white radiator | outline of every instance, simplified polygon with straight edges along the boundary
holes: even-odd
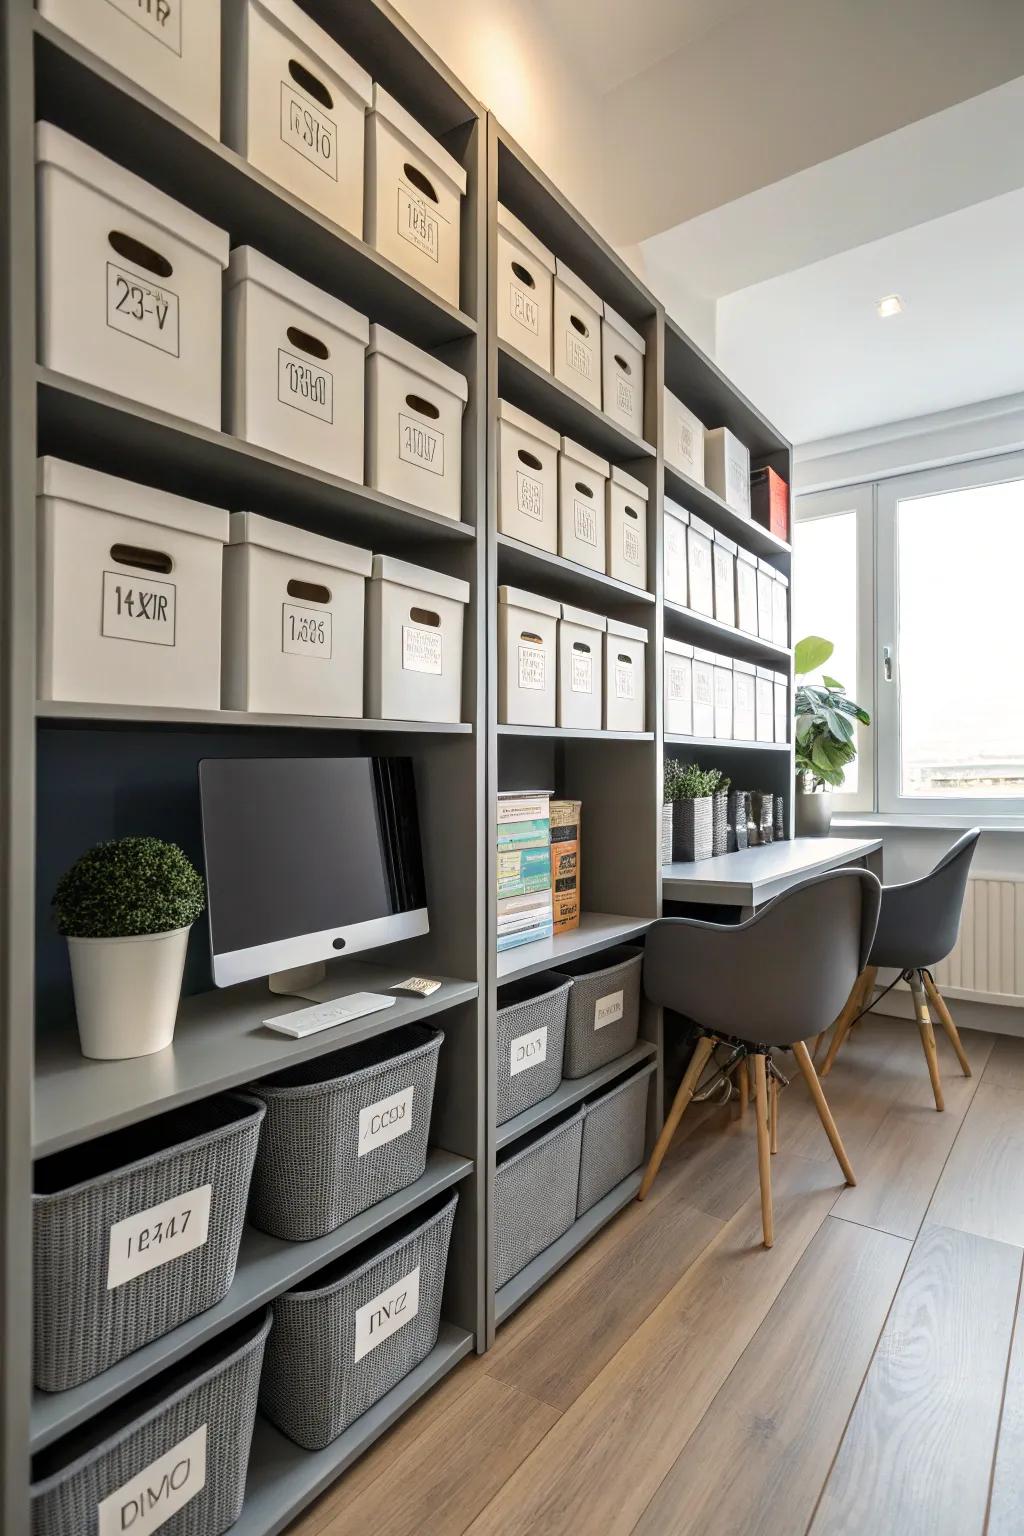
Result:
[[[935,979],[942,991],[952,996],[1019,1007],[1024,1005],[1024,879],[990,878],[979,876],[968,881],[958,941],[950,956],[934,969]]]

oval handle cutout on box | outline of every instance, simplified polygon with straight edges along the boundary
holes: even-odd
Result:
[[[326,85],[307,68],[297,60],[291,59],[288,65],[288,71],[295,83],[309,95],[330,111],[334,105],[333,98]]]
[[[593,500],[594,494],[592,488],[582,482],[575,482],[575,490]]]
[[[581,641],[573,641],[573,650],[579,652],[590,655],[592,649],[590,645]]]
[[[623,508],[624,513],[635,520],[639,520],[639,513],[634,509],[627,505],[626,504]]]
[[[633,665],[633,658],[626,654],[619,652],[616,659],[619,664],[628,665]]]
[[[441,622],[440,616],[437,612],[413,606],[410,610],[410,618],[418,625],[439,629]]]
[[[542,471],[543,466],[540,460],[534,455],[525,450],[521,449],[517,451],[519,460],[531,468],[538,472]]]
[[[514,260],[511,263],[511,268],[514,274],[522,283],[531,288],[536,288],[536,283],[534,277],[522,264]]]
[[[162,551],[118,543],[110,547],[110,557],[116,563],[142,570],[169,574],[173,568],[173,560],[169,555]]]
[[[108,233],[108,242],[115,252],[134,265],[139,266],[163,278],[171,277],[173,270],[171,262],[150,246],[121,231],[114,230]]]
[[[403,167],[403,171],[408,181],[422,193],[436,204],[439,200],[438,195],[432,184],[425,174],[417,167],[410,163],[406,162]]]
[[[286,590],[288,595],[302,601],[321,604],[328,604],[331,599],[331,591],[325,586],[296,579],[290,579],[287,584]]]
[[[625,358],[618,354],[614,354],[614,360],[622,372],[628,376],[631,374],[632,370],[630,364]]]
[[[541,635],[528,631],[522,631],[520,635],[520,640],[533,645],[542,647],[544,643]]]
[[[288,326],[286,333],[289,342],[298,349],[321,360],[327,360],[330,356],[330,352],[327,346],[318,338],[293,326]]]
[[[431,419],[438,419],[440,414],[439,408],[429,401],[416,395],[410,394],[405,397],[407,405],[418,413]]]
[[[570,320],[573,327],[584,337],[589,337],[590,332],[584,321],[575,315],[571,315]]]

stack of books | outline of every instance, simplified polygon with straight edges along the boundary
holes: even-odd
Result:
[[[499,793],[497,811],[497,947],[499,952],[552,936],[553,922],[551,859],[550,794],[542,792]]]

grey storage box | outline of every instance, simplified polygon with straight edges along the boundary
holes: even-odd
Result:
[[[263,1108],[259,1101],[242,1094],[227,1094],[200,1101],[38,1161],[33,1196],[34,1304],[34,1381],[44,1391],[63,1391],[91,1379],[137,1349],[218,1303],[232,1285]]]
[[[571,1228],[576,1216],[583,1123],[582,1107],[570,1116],[516,1142],[505,1154],[499,1153],[494,1186],[495,1282],[498,1289]]]
[[[561,1080],[567,1004],[571,983],[567,977],[551,972],[542,972],[499,989],[496,1030],[496,1067],[497,1125],[501,1124],[546,1098],[556,1091]]]
[[[424,1360],[437,1342],[448,1251],[458,1196],[454,1194],[439,1206],[419,1211],[372,1242],[318,1272],[275,1302],[275,1325],[268,1348],[260,1391],[260,1408],[289,1438],[310,1451],[326,1447]]]
[[[265,1102],[267,1111],[252,1179],[249,1219],[262,1230],[285,1240],[302,1241],[322,1236],[421,1177],[425,1168],[437,1062],[444,1035],[421,1025],[410,1025],[288,1069],[254,1085],[252,1091]]]
[[[162,1531],[171,1536],[221,1536],[241,1515],[264,1350],[272,1316],[266,1311],[236,1326],[41,1453],[33,1461],[31,1536],[106,1536],[107,1532]]]
[[[582,1077],[624,1054],[635,1045],[639,1024],[639,1002],[643,949],[623,944],[559,968],[574,981],[568,1002],[563,1073],[569,1079]]]
[[[656,1066],[652,1061],[638,1073],[615,1085],[599,1097],[585,1103],[577,1209],[577,1216],[582,1216],[642,1164],[644,1159],[646,1121],[649,1081]]]

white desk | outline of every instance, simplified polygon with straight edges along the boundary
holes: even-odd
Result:
[[[741,907],[744,917],[750,916],[757,908],[804,879],[842,866],[862,863],[881,879],[882,871],[881,838],[814,838],[806,837],[739,851],[696,862],[679,862],[662,866],[662,892],[665,900]]]

